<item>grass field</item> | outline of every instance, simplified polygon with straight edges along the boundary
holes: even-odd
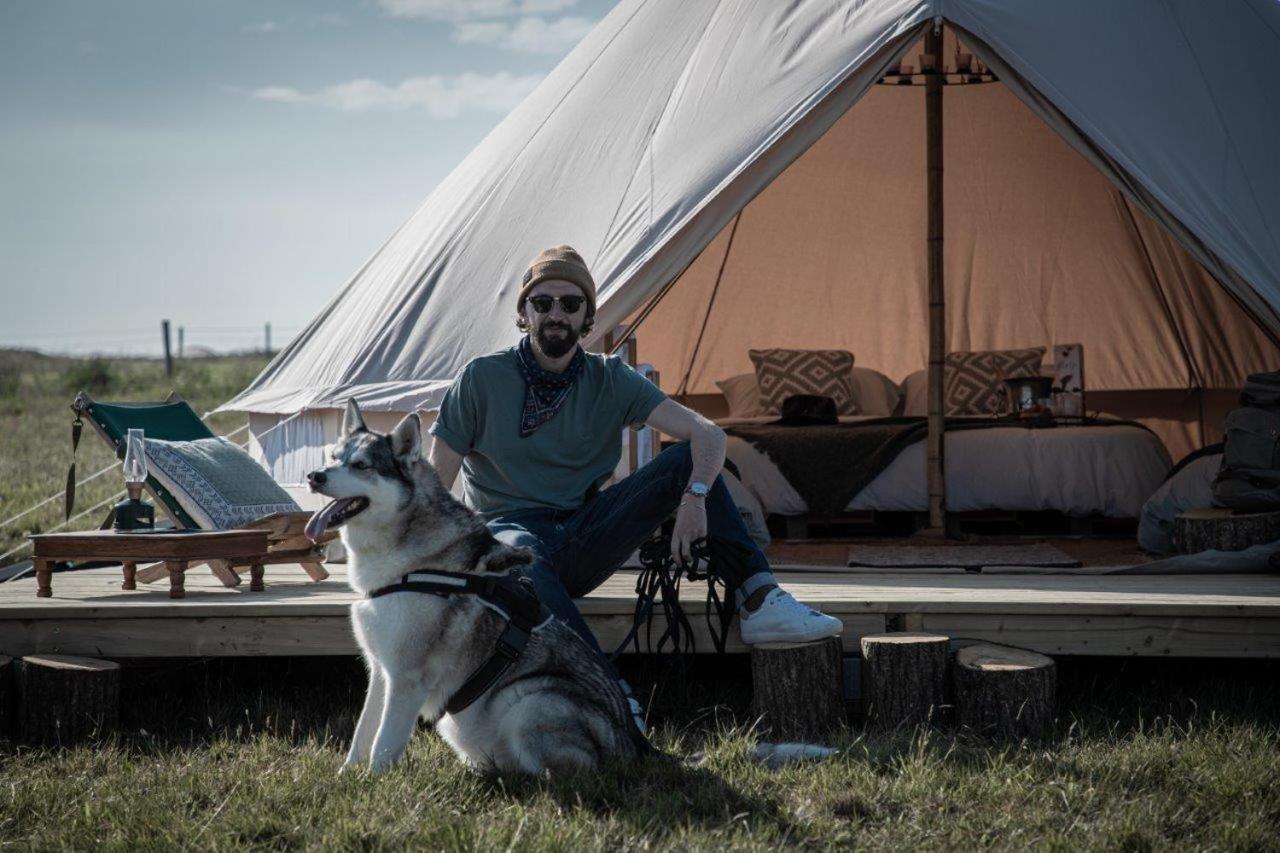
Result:
[[[71,456],[71,412],[69,407],[77,392],[84,389],[100,400],[162,400],[172,389],[183,395],[201,415],[243,389],[266,364],[265,355],[250,355],[178,360],[173,378],[166,377],[162,361],[154,359],[85,359],[50,356],[26,351],[0,350],[0,555],[23,544],[25,536],[50,529],[63,520],[63,499],[11,524],[3,526],[3,521],[63,489]],[[86,423],[76,459],[80,479],[99,470],[116,460],[112,452]],[[76,512],[84,510],[124,489],[118,472],[111,472],[81,487],[77,493]],[[220,415],[209,419],[210,427],[221,435],[245,423],[244,415]],[[72,529],[95,529],[108,511],[104,508],[76,522]],[[0,565],[25,559],[27,551],[0,560]]]
[[[677,759],[548,780],[489,778],[466,773],[431,732],[421,731],[411,745],[409,761],[378,780],[337,774],[364,688],[364,674],[353,659],[199,661],[125,669],[124,731],[108,740],[65,750],[31,750],[0,742],[0,847],[21,849],[302,848],[553,849],[557,850],[777,848],[964,849],[979,848],[1280,850],[1280,664],[1254,661],[1061,660],[1058,732],[1050,742],[998,748],[938,730],[872,734],[852,727],[837,741],[844,751],[832,761],[771,772],[751,762],[746,659],[738,657],[672,666],[668,660],[625,660],[632,682],[653,690],[654,740]],[[159,399],[174,387],[202,413],[243,387],[265,362],[256,356],[187,361],[168,381],[159,362],[143,360],[86,361],[0,351],[0,520],[61,489],[70,455],[68,404],[81,387],[107,399]],[[0,551],[61,520],[61,502],[0,532]],[[113,460],[103,443],[87,430],[78,457],[82,477]],[[78,506],[84,509],[119,489],[114,473],[82,490]],[[244,418],[215,418],[215,432],[228,432]]]
[[[768,771],[752,762],[744,697],[732,691],[737,662],[705,661],[676,682],[703,684],[699,691],[659,700],[655,740],[679,760],[543,780],[483,777],[465,772],[432,732],[419,731],[406,762],[378,779],[336,774],[358,709],[364,674],[352,660],[227,661],[131,672],[126,685],[127,731],[111,741],[67,750],[8,752],[0,748],[0,846],[22,848],[171,848],[560,850],[777,848],[972,849],[976,847],[1133,850],[1194,849],[1262,850],[1280,847],[1280,701],[1274,664],[1062,661],[1060,733],[1049,744],[997,748],[936,731],[868,735],[855,728],[838,741],[845,752],[827,762]]]

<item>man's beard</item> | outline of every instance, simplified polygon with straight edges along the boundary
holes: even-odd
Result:
[[[579,332],[569,324],[556,324],[544,324],[539,326],[535,333],[534,340],[541,352],[546,356],[553,359],[562,357],[571,351],[577,343],[579,338]],[[563,329],[566,334],[562,336],[551,337],[546,334],[551,329]]]

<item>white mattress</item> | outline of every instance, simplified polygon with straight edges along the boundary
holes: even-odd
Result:
[[[958,512],[989,510],[1030,511],[1056,510],[1073,516],[1099,515],[1118,518],[1137,518],[1146,500],[1161,484],[1172,463],[1160,439],[1143,428],[1125,425],[1098,427],[1061,426],[1049,429],[997,428],[951,432],[946,435],[947,509]],[[928,511],[925,463],[926,441],[910,445],[848,504],[846,511]],[[769,514],[802,515],[808,511],[807,504],[770,459],[744,440],[729,435],[726,456],[738,466],[743,484]],[[774,421],[776,417],[719,420],[721,426]],[[844,422],[855,422],[866,418],[840,418]]]

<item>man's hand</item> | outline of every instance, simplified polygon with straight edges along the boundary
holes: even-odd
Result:
[[[686,494],[683,499],[677,512],[676,520],[671,540],[671,552],[673,559],[683,566],[692,562],[692,547],[693,543],[707,536],[707,521],[704,499]]]

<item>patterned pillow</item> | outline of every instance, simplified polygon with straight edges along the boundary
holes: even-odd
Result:
[[[257,462],[236,444],[223,437],[176,442],[154,439],[145,439],[148,472],[170,492],[181,507],[203,529],[214,530],[232,529],[274,513],[299,511],[299,507]]]
[[[989,415],[995,412],[1004,392],[1003,379],[1036,376],[1040,374],[1045,347],[1014,350],[947,353],[944,380],[944,410],[948,416]]]
[[[751,349],[748,353],[755,368],[761,404],[766,414],[780,414],[782,403],[787,397],[798,394],[822,395],[834,398],[839,415],[857,415],[859,411],[851,377],[854,356],[847,351],[829,350]]]

